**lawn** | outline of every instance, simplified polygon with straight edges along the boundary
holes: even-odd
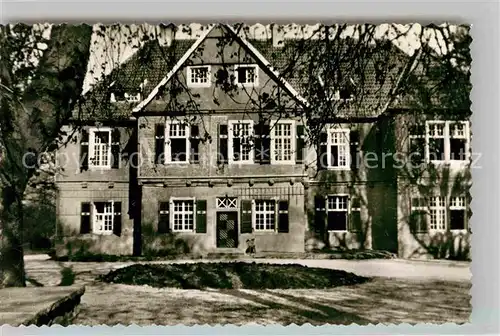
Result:
[[[470,283],[407,280],[378,278],[366,283],[329,289],[291,289],[257,290],[242,289],[216,290],[191,290],[101,283],[88,287],[82,299],[81,311],[74,323],[87,325],[108,324],[168,325],[183,324],[187,325],[200,324],[235,324],[258,323],[262,324],[277,323],[286,325],[291,323],[320,325],[327,323],[335,324],[400,323],[467,323],[471,312],[469,291]]]

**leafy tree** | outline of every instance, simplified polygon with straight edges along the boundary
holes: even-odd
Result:
[[[68,121],[82,91],[82,85],[86,71],[92,28],[87,25],[32,26],[18,24],[2,26],[0,33],[0,50],[2,62],[0,64],[1,88],[0,93],[0,147],[1,151],[0,174],[0,190],[2,197],[0,208],[0,287],[17,286],[25,286],[25,280],[23,254],[23,226],[25,215],[23,201],[27,189],[43,168],[39,159],[42,153],[53,150],[63,136],[61,126]]]

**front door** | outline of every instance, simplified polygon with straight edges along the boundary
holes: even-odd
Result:
[[[236,248],[238,245],[238,212],[234,211],[229,212],[217,212],[217,227],[216,244],[217,248]]]

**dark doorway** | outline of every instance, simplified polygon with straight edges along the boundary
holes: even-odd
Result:
[[[238,212],[234,211],[230,212],[217,212],[217,227],[216,244],[217,248],[236,248],[238,245]]]

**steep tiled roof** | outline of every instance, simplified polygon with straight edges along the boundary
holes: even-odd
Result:
[[[171,46],[161,46],[155,41],[151,41],[138,51],[124,64],[120,68],[115,70],[89,92],[85,105],[80,108],[80,118],[98,119],[130,118],[133,109],[139,102],[127,103],[122,102],[111,104],[104,93],[109,91],[108,87],[111,83],[122,86],[125,91],[138,89],[141,84],[146,79],[141,99],[145,99],[196,41],[192,40],[174,40]],[[336,112],[341,116],[349,116],[370,117],[379,115],[387,101],[388,94],[398,80],[405,68],[409,65],[410,57],[389,42],[380,42],[375,48],[366,50],[366,57],[350,57],[346,54],[344,59],[339,62],[341,73],[347,73],[349,78],[343,78],[341,85],[350,82],[355,86],[356,97],[352,101],[339,104]],[[301,95],[307,100],[310,93],[313,73],[309,69],[310,63],[318,61],[325,41],[315,40],[285,40],[281,46],[274,46],[271,39],[265,40],[247,40],[250,44],[272,64],[274,70],[283,75],[284,79]],[[402,96],[399,101],[390,107],[405,107],[411,100]],[[329,83],[334,81],[323,78],[324,82]],[[365,69],[359,73],[352,69]],[[364,62],[354,66],[353,62]],[[345,49],[340,45],[340,52]],[[439,100],[433,102],[439,105]],[[416,69],[421,73],[423,69]],[[434,78],[429,82],[436,82]]]
[[[192,40],[176,40],[169,46],[160,46],[157,41],[151,41],[147,43],[140,49],[129,59],[118,68],[114,70],[102,80],[97,83],[90,91],[86,93],[83,101],[85,103],[75,110],[73,115],[75,119],[92,120],[112,120],[121,118],[126,119],[130,118],[132,109],[138,102],[128,102],[110,103],[109,95],[112,91],[109,86],[117,87],[119,86],[126,92],[130,92],[139,89],[146,79],[142,92],[142,97],[147,96],[161,79],[175,64],[186,52],[192,44]]]

